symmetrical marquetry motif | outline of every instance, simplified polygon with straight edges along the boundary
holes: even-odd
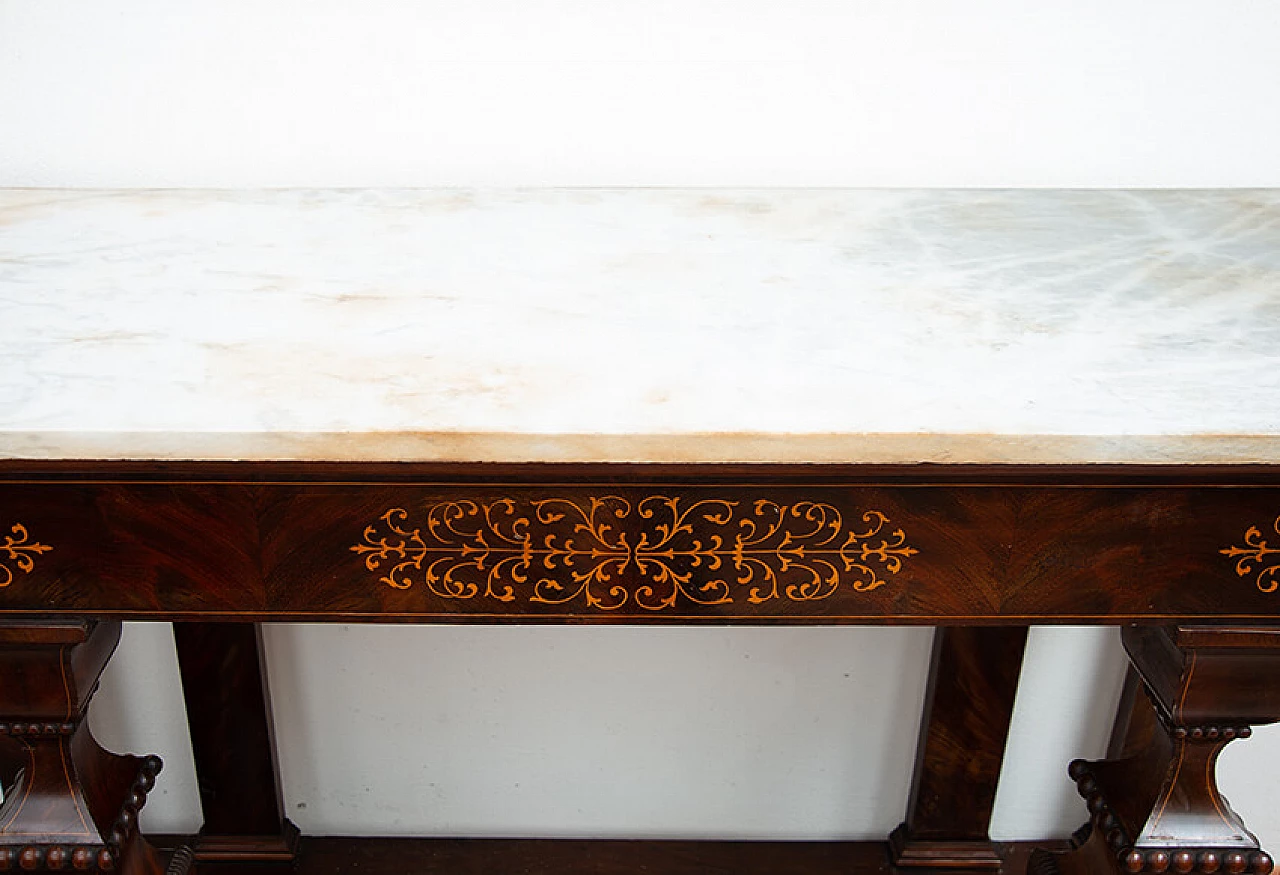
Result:
[[[12,561],[17,569],[25,573],[31,572],[34,567],[34,558],[43,553],[51,551],[53,547],[36,542],[30,542],[27,529],[22,524],[14,524],[0,545],[0,589],[9,586],[15,578],[14,570],[7,563]]]
[[[1250,527],[1244,534],[1244,546],[1234,546],[1220,550],[1222,554],[1232,558],[1237,558],[1236,569],[1237,574],[1242,577],[1252,574],[1257,566],[1256,584],[1262,592],[1271,593],[1280,588],[1280,547],[1270,547],[1258,527]],[[1280,517],[1276,517],[1272,527],[1276,533],[1280,536]]]
[[[830,504],[808,501],[781,503],[763,498],[749,503],[720,499],[687,500],[655,494],[634,502],[615,494],[581,500],[568,498],[441,501],[428,507],[422,525],[415,525],[405,508],[392,508],[364,530],[361,542],[351,547],[370,571],[385,571],[380,581],[399,590],[421,585],[440,598],[452,599],[491,598],[506,603],[521,597],[534,604],[565,605],[579,600],[588,607],[610,612],[631,603],[647,611],[674,608],[682,599],[701,605],[731,605],[739,594],[749,603],[760,604],[782,598],[797,601],[826,599],[843,584],[863,593],[882,587],[917,550],[907,544],[904,530],[891,527],[886,515],[876,510],[865,511],[856,525],[847,525],[840,511]]]

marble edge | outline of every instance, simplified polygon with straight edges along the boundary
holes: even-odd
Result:
[[[1280,186],[1262,185],[1141,185],[1137,186],[1095,185],[962,185],[940,186],[886,185],[741,184],[682,184],[485,185],[450,184],[434,185],[194,185],[108,186],[82,185],[0,185],[0,194],[29,195],[45,195],[144,196],[150,194],[172,194],[249,193],[282,194],[297,192],[359,193],[364,192],[475,192],[498,193],[578,192],[715,192],[719,191],[774,192],[802,191],[825,192],[881,191],[890,192],[1086,192],[1116,193],[1208,192],[1239,193],[1280,191]]]
[[[290,432],[268,433],[206,432],[9,432],[0,432],[0,459],[15,461],[275,461],[516,463],[821,464],[1280,464],[1280,435],[1031,435],[930,433],[884,434],[687,433],[666,435],[534,434],[439,432]]]

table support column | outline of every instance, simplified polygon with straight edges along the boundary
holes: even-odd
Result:
[[[268,693],[263,675],[260,628],[252,623],[183,623],[173,624],[205,823],[195,849],[197,862],[292,863],[299,845],[299,829],[285,817]]]
[[[1120,759],[1128,757],[1144,749],[1152,743],[1153,733],[1159,728],[1159,722],[1146,694],[1141,676],[1130,663],[1124,682],[1106,754],[1106,759]]]
[[[138,815],[161,767],[159,757],[118,756],[102,749],[92,736],[86,722],[88,706],[103,671],[121,636],[121,623],[83,620],[0,621],[0,774],[5,796],[0,811],[0,870],[53,871],[118,871],[127,875],[159,875],[161,868],[156,853],[138,831]]]
[[[1028,631],[1027,627],[945,627],[936,632],[928,690],[907,818],[890,836],[893,864],[899,867],[959,869],[999,869],[1002,861],[989,837],[989,827]]]
[[[1115,759],[1073,762],[1069,771],[1092,816],[1075,851],[1057,855],[1037,852],[1029,870],[1037,875],[1096,875],[1108,872],[1203,873],[1270,875],[1274,863],[1218,790],[1215,764],[1226,743],[1251,735],[1253,726],[1280,721],[1280,628],[1179,626],[1170,628],[1128,627],[1122,639],[1155,714],[1154,732],[1128,731],[1126,749]]]

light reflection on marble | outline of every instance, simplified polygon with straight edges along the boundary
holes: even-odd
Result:
[[[359,458],[767,461],[1280,461],[1280,191],[733,191],[659,190],[442,191],[0,192],[0,457]]]

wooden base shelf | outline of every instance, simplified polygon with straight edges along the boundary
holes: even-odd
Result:
[[[799,873],[806,875],[865,875],[913,871],[891,867],[887,842],[631,840],[453,839],[341,837],[307,837],[303,838],[295,872],[300,875],[495,875],[574,875],[780,875]],[[1004,863],[1003,873],[1022,873],[1034,848],[1064,850],[1064,843],[1054,842],[998,842],[993,844]],[[274,872],[278,867],[261,864],[199,862],[199,875]],[[167,854],[193,838],[163,836],[150,839]]]

